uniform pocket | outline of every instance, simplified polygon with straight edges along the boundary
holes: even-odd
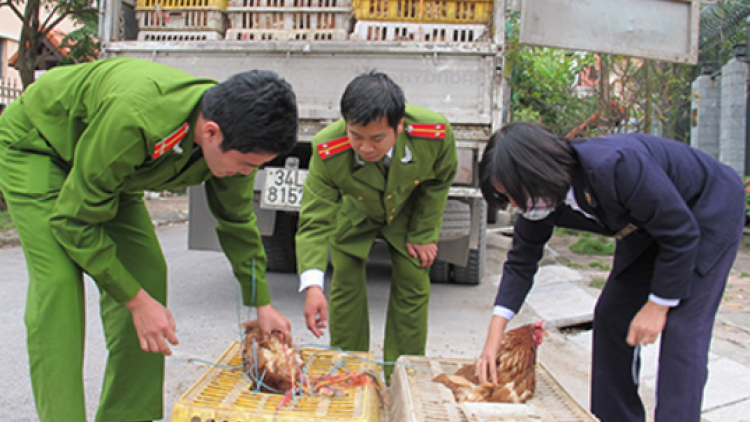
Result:
[[[14,193],[23,194],[45,194],[59,192],[68,172],[57,164],[58,160],[52,156],[24,150],[18,150],[15,146],[0,148],[0,182],[6,194],[10,195]]]

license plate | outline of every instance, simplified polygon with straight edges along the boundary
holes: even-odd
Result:
[[[262,193],[261,204],[262,208],[286,208],[299,209],[301,205],[303,186],[306,177],[309,172],[305,170],[281,168],[265,168],[265,182]]]

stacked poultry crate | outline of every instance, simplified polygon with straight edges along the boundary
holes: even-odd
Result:
[[[226,36],[226,40],[347,40],[350,29],[353,11],[352,0],[230,0],[228,15],[230,26]]]
[[[357,21],[351,39],[374,41],[410,41],[433,42],[475,42],[488,40],[492,13],[492,0],[355,0],[355,14]]]
[[[226,20],[225,11],[227,7],[227,0],[138,0],[136,7],[136,17],[138,21],[139,29],[138,39],[142,41],[190,41],[222,39],[226,28]]]

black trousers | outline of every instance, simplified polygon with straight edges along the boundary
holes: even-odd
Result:
[[[694,271],[691,296],[669,311],[665,328],[662,333],[657,378],[655,422],[699,422],[704,388],[708,373],[708,355],[715,317],[726,285],[728,274],[735,259],[739,244],[739,239],[717,261],[713,267],[703,276]],[[597,303],[594,316],[591,402],[592,412],[603,422],[642,422],[646,420],[644,407],[638,393],[638,386],[634,379],[633,368],[635,348],[628,345],[626,339],[631,321],[648,299],[658,247],[655,242],[639,259],[618,274],[610,276]],[[640,361],[636,360],[635,376],[640,372]]]

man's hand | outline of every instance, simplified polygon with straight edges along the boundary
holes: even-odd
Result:
[[[484,348],[478,360],[475,365],[475,374],[482,383],[488,382],[487,375],[490,374],[490,383],[497,384],[497,364],[496,362],[497,354],[501,346],[508,320],[502,317],[497,316],[493,316],[490,325]]]
[[[629,331],[626,342],[631,346],[635,346],[639,344],[646,345],[654,343],[664,328],[667,320],[667,314],[670,308],[667,306],[657,304],[651,301],[647,302],[636,315],[631,322]]]
[[[145,290],[140,289],[136,296],[125,304],[129,308],[142,350],[149,352],[160,353],[167,355],[171,355],[172,353],[167,341],[173,345],[180,344],[175,334],[176,326],[173,317],[170,311],[160,303],[151,297]]]
[[[436,257],[438,249],[435,243],[431,243],[424,245],[417,245],[409,243],[406,243],[407,250],[411,256],[415,259],[421,260],[422,268],[428,267],[432,265]]]
[[[327,327],[327,322],[328,306],[327,301],[320,287],[316,286],[311,286],[306,289],[306,298],[304,310],[304,315],[308,329],[319,339],[323,334],[322,329]]]
[[[271,304],[270,304],[257,307],[258,324],[262,331],[265,339],[273,332],[281,332],[288,339],[291,334],[291,324],[282,314],[275,310]]]

